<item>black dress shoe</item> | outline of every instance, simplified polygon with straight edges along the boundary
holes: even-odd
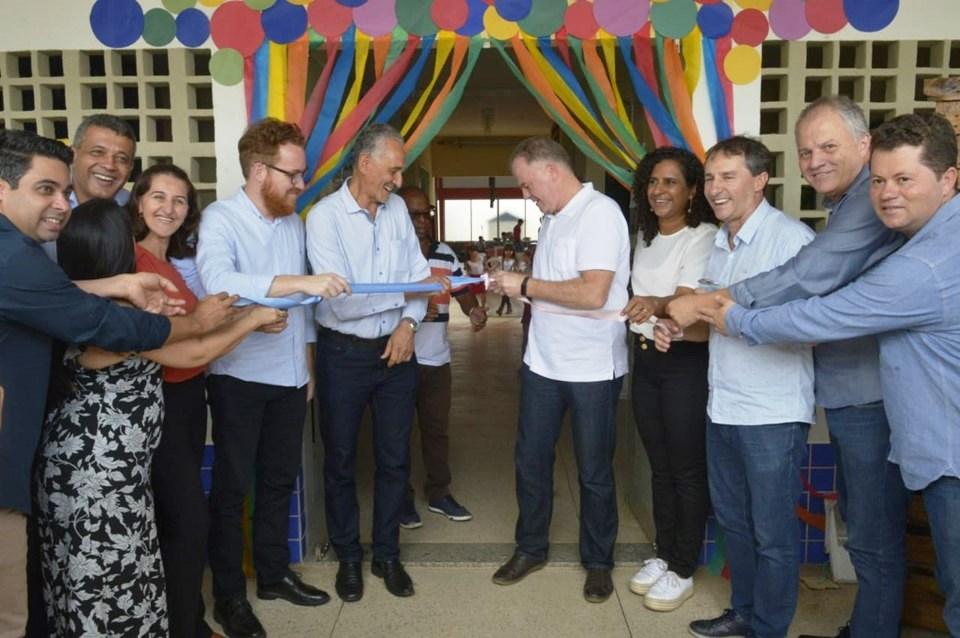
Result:
[[[588,569],[586,578],[583,589],[584,598],[589,602],[594,603],[601,603],[607,600],[611,595],[614,589],[610,569],[603,568],[601,569]]]
[[[825,636],[809,634],[802,634],[797,637],[800,638],[849,638],[851,635],[850,626],[846,624],[846,626],[839,628],[838,632],[835,636]]]
[[[545,566],[547,560],[537,560],[516,552],[509,560],[496,571],[493,577],[493,582],[500,585],[509,585],[517,583],[529,574],[540,569]]]
[[[214,608],[214,618],[222,627],[226,635],[230,638],[266,638],[266,633],[262,625],[254,614],[250,605],[246,598],[241,596],[233,598],[216,601]]]
[[[258,598],[266,600],[282,599],[296,605],[305,606],[317,606],[327,603],[330,598],[326,592],[303,582],[298,575],[289,570],[282,580],[271,584],[258,584],[257,589]]]
[[[390,593],[398,597],[406,597],[413,596],[415,592],[412,581],[399,560],[395,559],[394,560],[380,561],[374,560],[372,563],[372,571],[373,575],[384,579],[385,586]]]
[[[363,595],[363,585],[361,564],[358,560],[348,562],[340,562],[336,578],[335,588],[338,595],[344,602],[355,602],[360,600]]]

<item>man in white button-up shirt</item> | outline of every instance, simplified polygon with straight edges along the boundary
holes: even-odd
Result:
[[[264,599],[283,599],[298,605],[320,605],[330,599],[325,593],[302,582],[290,569],[287,540],[290,499],[301,464],[302,430],[312,391],[312,343],[315,339],[314,327],[304,307],[290,308],[286,330],[254,332],[227,355],[210,364],[207,392],[212,415],[215,456],[210,503],[210,557],[216,618],[230,636],[258,637],[266,634],[247,602],[242,564],[243,540],[241,526],[243,501],[254,479],[256,498],[253,525],[253,553],[258,582],[257,595]],[[295,125],[267,118],[248,127],[237,146],[246,183],[233,197],[215,202],[204,211],[199,231],[197,265],[206,290],[222,290],[248,298],[281,297],[299,293],[330,298],[349,289],[340,275],[306,275],[304,224],[295,213],[296,199],[303,189],[306,166],[303,135]]]
[[[548,556],[555,449],[565,412],[571,411],[573,439],[580,479],[580,556],[587,573],[583,594],[589,602],[603,602],[612,592],[613,549],[619,525],[612,462],[615,448],[616,408],[623,376],[627,371],[626,327],[618,312],[626,305],[630,265],[628,226],[617,203],[576,178],[567,152],[558,144],[546,138],[531,138],[521,143],[512,154],[511,169],[525,197],[533,200],[544,214],[531,277],[524,273],[502,272],[495,274],[493,291],[533,300],[532,321],[523,365],[518,435],[516,445],[516,481],[519,512],[514,556],[493,575],[495,584],[511,585],[545,564]]]

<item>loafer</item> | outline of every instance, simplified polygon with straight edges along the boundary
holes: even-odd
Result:
[[[282,580],[271,584],[257,584],[257,598],[265,600],[281,599],[296,605],[305,606],[318,606],[327,603],[331,597],[324,591],[303,582],[298,575],[289,570]]]
[[[339,597],[345,602],[355,602],[360,600],[363,595],[363,584],[361,563],[358,561],[349,561],[345,562],[340,562],[335,583],[335,589]]]
[[[373,560],[371,570],[373,575],[382,578],[388,591],[395,596],[400,597],[409,597],[414,595],[414,589],[412,581],[399,560],[393,559],[394,560],[381,561]]]
[[[216,601],[214,608],[214,618],[221,626],[228,638],[266,638],[266,632],[254,613],[249,603],[245,597],[239,596],[232,598]]]
[[[493,576],[493,582],[499,585],[511,585],[520,581],[529,574],[543,568],[547,561],[534,559],[518,552],[517,552],[503,565],[497,570]]]
[[[699,638],[739,638],[751,636],[751,625],[745,621],[732,609],[726,609],[720,616],[712,619],[696,620],[690,623],[688,627],[690,634]]]
[[[611,574],[611,570],[606,568],[601,568],[597,569],[588,569],[587,574],[583,588],[583,596],[588,602],[595,603],[601,603],[607,600],[611,595],[614,589]]]

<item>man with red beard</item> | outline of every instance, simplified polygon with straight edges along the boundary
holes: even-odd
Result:
[[[290,308],[286,330],[253,333],[230,353],[209,365],[208,394],[216,453],[210,497],[210,563],[213,574],[214,616],[231,638],[260,637],[267,635],[247,602],[242,564],[243,540],[241,524],[244,497],[255,479],[256,504],[253,522],[253,553],[259,599],[282,599],[297,605],[316,606],[329,601],[328,594],[307,584],[288,568],[290,560],[287,543],[289,503],[301,465],[302,431],[308,402],[313,398],[312,347],[316,332],[306,306]],[[348,290],[346,280],[335,274],[306,275],[304,224],[294,212],[297,198],[303,190],[306,165],[303,135],[296,125],[269,118],[250,125],[237,144],[245,184],[235,196],[214,203],[202,213],[196,262],[206,290],[227,290],[246,298],[282,297],[299,293],[330,298]]]

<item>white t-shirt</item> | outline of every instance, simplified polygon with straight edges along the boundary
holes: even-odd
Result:
[[[673,295],[678,287],[697,288],[712,250],[714,238],[718,229],[714,224],[702,223],[694,228],[687,226],[669,235],[657,234],[648,246],[644,243],[641,230],[638,235],[631,276],[633,295],[663,297]],[[642,324],[630,324],[630,330],[652,339],[654,322],[649,321]]]
[[[626,305],[630,258],[629,231],[622,212],[614,200],[594,190],[592,184],[586,183],[559,213],[544,216],[534,260],[532,277],[549,281],[563,281],[578,278],[583,271],[604,270],[613,272],[614,276],[603,310],[620,310]],[[534,300],[528,345],[523,360],[534,373],[554,380],[573,382],[593,382],[616,379],[628,372],[625,322],[559,314],[537,308],[547,304]]]
[[[446,294],[432,296],[430,301],[438,306],[438,316],[431,321],[423,320],[415,336],[415,352],[418,364],[430,366],[439,366],[449,363],[452,358],[448,340],[447,327],[449,320],[449,307],[452,295]],[[461,265],[454,251],[445,243],[437,242],[428,250],[427,259],[432,275],[445,277],[462,274]]]

